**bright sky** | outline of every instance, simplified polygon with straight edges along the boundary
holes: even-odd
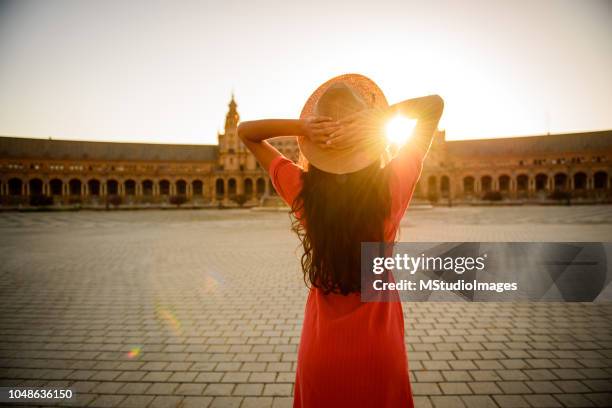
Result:
[[[0,135],[95,140],[188,143],[216,143],[216,131],[222,128],[230,96],[233,89],[242,119],[297,116],[310,93],[329,77],[348,72],[359,72],[377,81],[390,102],[437,92],[447,101],[441,128],[445,128],[449,139],[475,138],[608,129],[612,129],[612,1],[484,1],[412,2],[399,0],[309,1],[24,1],[0,1]]]

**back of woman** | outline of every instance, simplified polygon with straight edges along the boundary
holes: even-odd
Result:
[[[306,305],[298,356],[294,394],[294,407],[386,407],[413,407],[404,337],[404,321],[401,303],[397,300],[389,302],[361,302],[360,250],[362,242],[393,242],[421,171],[422,163],[433,134],[430,123],[426,131],[430,133],[426,141],[402,147],[396,157],[386,162],[381,150],[379,122],[386,120],[393,107],[386,110],[374,105],[375,95],[367,102],[370,90],[382,93],[364,77],[352,75],[337,77],[323,84],[306,104],[300,123],[248,123],[239,127],[239,134],[268,170],[275,189],[291,208],[293,230],[299,237],[304,251],[301,260],[304,281],[310,289]],[[281,155],[266,155],[267,147],[253,145],[266,143],[256,135],[267,133],[272,136],[290,129],[300,136],[300,148],[307,160],[298,165]],[[422,132],[417,125],[415,136]]]

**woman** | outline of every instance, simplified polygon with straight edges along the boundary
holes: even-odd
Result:
[[[310,288],[306,306],[297,364],[294,407],[413,407],[404,339],[404,323],[401,302],[360,302],[360,242],[393,242],[419,176],[423,162],[443,110],[443,100],[436,95],[412,99],[388,107],[382,91],[370,80],[360,75],[348,74],[331,79],[319,87],[308,100],[298,120],[274,119],[243,122],[238,126],[238,135],[269,174],[279,195],[290,205],[294,230],[300,238],[304,252],[301,262],[305,282]],[[411,138],[390,161],[383,131],[386,120],[398,114],[418,119]],[[302,164],[298,166],[278,152],[265,139],[286,135],[298,135]]]

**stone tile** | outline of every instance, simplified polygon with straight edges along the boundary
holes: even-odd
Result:
[[[154,396],[140,395],[130,395],[119,404],[119,407],[124,408],[139,408],[146,407],[154,398]]]
[[[469,396],[462,396],[461,398],[465,406],[471,408],[498,408],[498,406],[491,397],[483,395],[471,395]]]
[[[527,400],[531,407],[538,408],[563,408],[563,405],[551,395],[541,394],[537,394],[533,395],[526,395],[522,396]]]
[[[432,405],[436,408],[461,408],[466,407],[460,397],[456,396],[432,396],[431,399]]]
[[[183,398],[179,396],[156,396],[147,408],[174,408],[178,407]]]
[[[127,396],[121,395],[100,395],[92,401],[89,405],[90,407],[101,408],[117,407]]]
[[[263,395],[268,396],[288,396],[292,395],[292,384],[265,384]]]
[[[206,384],[190,383],[184,383],[179,385],[177,389],[173,393],[179,395],[192,396],[199,396],[203,394]]]
[[[213,400],[213,397],[186,396],[182,401],[182,404],[180,408],[205,408],[209,407]]]
[[[273,403],[273,397],[245,397],[242,403],[241,408],[267,408],[272,407]]]
[[[233,395],[240,396],[258,396],[262,394],[264,388],[264,384],[251,383],[247,384],[237,384],[233,391]]]
[[[227,396],[232,395],[232,391],[236,385],[232,384],[226,384],[212,383],[207,385],[204,391],[204,395],[213,396]]]
[[[241,406],[243,398],[239,397],[215,397],[209,408],[237,408]]]
[[[530,407],[529,403],[525,400],[523,396],[517,395],[495,395],[493,397],[500,407],[501,408],[528,408]]]

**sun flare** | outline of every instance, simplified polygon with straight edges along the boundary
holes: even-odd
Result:
[[[401,146],[405,144],[408,140],[412,134],[414,128],[416,124],[416,121],[400,115],[397,115],[388,122],[386,126],[386,137],[388,141],[392,144],[397,146]]]

